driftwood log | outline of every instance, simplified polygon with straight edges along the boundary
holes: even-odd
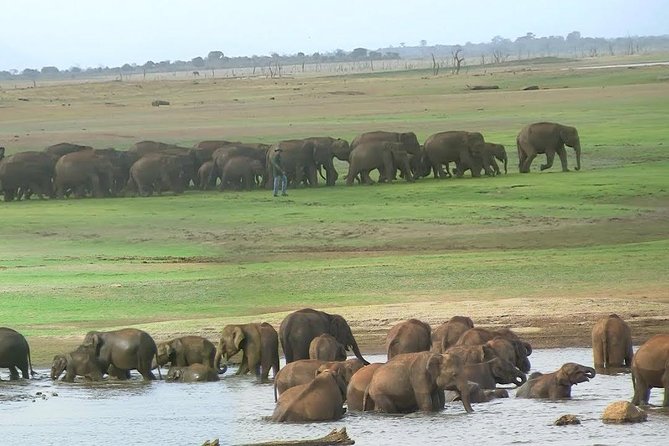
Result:
[[[499,89],[499,85],[475,85],[471,86],[467,85],[468,90],[494,90]]]
[[[354,445],[355,441],[350,439],[344,427],[338,431],[334,429],[326,436],[314,439],[296,440],[281,440],[258,443],[239,445],[237,446],[323,446],[346,445]]]

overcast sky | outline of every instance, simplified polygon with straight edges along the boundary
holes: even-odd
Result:
[[[374,49],[401,45],[414,46],[424,39],[429,45],[488,42],[496,35],[512,39],[532,31],[536,36],[563,35],[577,29],[585,37],[609,37],[669,34],[669,0],[332,0],[163,0],[13,0],[2,3],[2,25],[0,29],[0,70],[34,68],[53,65],[63,69],[71,67],[119,66],[125,63],[142,64],[148,60],[189,60],[217,49],[230,56],[329,52],[338,49],[349,51],[357,47]]]

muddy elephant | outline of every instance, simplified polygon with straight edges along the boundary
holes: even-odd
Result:
[[[468,382],[470,403],[484,403],[499,398],[508,398],[509,394],[507,390],[503,389],[484,389],[478,384],[472,381]],[[445,394],[445,402],[452,402],[459,401],[460,397],[459,393],[451,391],[447,391]]]
[[[497,356],[512,363],[523,372],[528,373],[532,367],[527,355],[527,347],[525,342],[518,340],[511,340],[498,336],[483,344],[487,347],[491,348]]]
[[[651,388],[664,388],[664,396],[662,406],[669,407],[669,334],[659,334],[652,337],[639,347],[633,358],[631,367],[634,392],[632,403],[636,405],[648,405]]]
[[[28,379],[35,374],[32,368],[29,344],[23,335],[13,329],[5,327],[0,327],[0,368],[8,368],[10,373],[10,380],[14,380],[19,379],[19,375],[18,370],[20,370],[23,378]]]
[[[344,346],[337,341],[331,334],[321,334],[312,340],[309,347],[309,359],[314,359],[326,361],[342,361],[346,360],[347,356]]]
[[[478,345],[487,343],[499,337],[508,341],[511,345],[513,351],[509,351],[508,344],[500,341],[491,342],[491,346],[495,347],[501,357],[511,360],[508,355],[512,354],[516,358],[512,362],[521,370],[525,372],[529,372],[531,365],[527,357],[531,355],[532,351],[531,345],[527,342],[519,338],[512,330],[505,328],[494,331],[478,327],[474,327],[463,333],[455,345]],[[501,354],[503,350],[507,354]]]
[[[378,142],[367,142],[359,144],[352,150],[349,156],[349,169],[346,179],[346,185],[351,186],[359,175],[362,183],[372,184],[372,181],[369,176],[370,172],[376,169],[379,173],[379,182],[389,182],[393,180],[396,170],[399,169],[406,181],[411,182],[414,180],[407,152],[403,150],[401,144],[393,142],[380,141]]]
[[[223,168],[222,167],[220,190],[230,189],[235,190],[250,190],[255,188],[260,185],[264,184],[265,168],[264,163],[259,160],[244,156],[236,156],[227,160]]]
[[[431,329],[430,325],[417,319],[408,319],[397,324],[391,328],[387,334],[386,341],[386,348],[388,360],[399,354],[424,351],[430,350],[431,344]]]
[[[133,194],[137,193],[141,196],[147,197],[153,195],[154,191],[158,193],[168,189],[177,194],[183,193],[184,189],[184,172],[182,166],[183,162],[179,157],[161,153],[147,154],[132,164],[129,173],[129,179],[126,186],[126,192]]]
[[[184,382],[188,383],[195,382],[210,382],[219,381],[218,371],[206,364],[198,363],[194,363],[187,366],[171,366],[166,375],[165,380],[171,382]]]
[[[221,359],[227,361],[241,350],[243,354],[236,375],[243,375],[249,373],[253,373],[263,382],[268,380],[269,372],[272,368],[275,380],[279,370],[278,335],[276,331],[269,323],[235,324],[227,325],[223,328],[217,349],[214,363],[216,368],[220,368]]]
[[[93,147],[89,146],[63,142],[46,147],[43,151],[54,157],[56,161],[58,159],[66,154],[86,150],[93,150]]]
[[[339,420],[345,412],[343,405],[346,392],[346,384],[339,371],[327,369],[319,372],[311,382],[290,388],[279,397],[271,419],[278,422],[307,422]]]
[[[433,412],[441,410],[444,406],[444,390],[457,390],[461,394],[463,405],[468,413],[473,411],[469,401],[469,390],[463,364],[457,355],[443,354],[437,354],[430,352],[400,354],[378,368],[375,372],[365,392],[363,399],[363,410],[367,410],[367,402],[370,398],[374,403],[374,410],[388,413]]]
[[[144,380],[155,380],[152,370],[152,362],[157,353],[157,347],[155,342],[149,334],[141,330],[132,328],[125,328],[106,332],[92,331],[87,333],[82,344],[84,347],[92,346],[96,353],[97,360],[101,365],[101,371],[120,378],[129,378],[129,371],[135,369],[141,374]]]
[[[490,360],[474,364],[466,364],[464,367],[464,372],[468,381],[476,383],[483,389],[495,389],[497,384],[514,384],[517,386],[521,386],[527,381],[525,373],[520,370],[512,363],[499,357],[495,357]]]
[[[194,364],[204,364],[214,369],[216,352],[216,346],[210,341],[204,337],[191,335],[176,338],[166,341],[157,344],[157,350],[156,361],[158,366],[164,366],[168,364],[171,366],[188,366]]]
[[[462,334],[469,329],[474,327],[474,324],[470,317],[462,316],[453,316],[449,321],[445,322],[435,329],[432,334],[432,351],[436,353],[443,353],[450,347],[456,344]]]
[[[296,360],[309,358],[309,346],[314,337],[326,333],[332,335],[347,351],[352,350],[355,356],[365,364],[369,364],[362,356],[357,343],[346,320],[340,315],[327,313],[309,308],[305,308],[287,315],[280,324],[279,335],[287,364]]]
[[[67,154],[57,160],[54,170],[54,182],[55,194],[57,198],[63,198],[72,194],[78,198],[85,197],[89,191],[93,197],[99,198],[112,195],[112,189],[114,185],[114,166],[108,157],[94,150],[84,150]]]
[[[454,171],[459,178],[469,169],[473,177],[479,177],[482,169],[486,174],[493,177],[494,173],[490,167],[492,163],[490,153],[486,152],[484,139],[481,133],[477,132],[457,131],[446,131],[434,134],[428,137],[424,143],[423,154],[424,164],[433,171],[434,178],[441,178],[450,176],[449,163],[454,162],[456,167]],[[443,170],[446,165],[446,171]]]
[[[596,369],[616,368],[631,367],[633,355],[632,339],[630,326],[616,314],[612,314],[597,321],[592,330],[592,344],[594,365]]]
[[[532,162],[537,154],[546,154],[546,163],[540,166],[541,171],[548,169],[552,167],[555,154],[559,156],[562,167],[562,171],[568,171],[565,145],[574,149],[576,156],[576,165],[575,170],[580,170],[581,166],[581,148],[579,135],[577,129],[573,127],[551,122],[540,122],[527,125],[521,129],[516,139],[519,162],[519,169],[520,173],[528,173]]]
[[[554,372],[545,374],[538,372],[532,373],[529,377],[526,383],[519,387],[516,393],[516,397],[527,398],[543,398],[555,400],[560,399],[567,399],[571,398],[571,390],[572,386],[582,382],[586,382],[596,376],[596,369],[575,363],[565,363],[560,369]]]
[[[55,157],[43,152],[31,151],[17,153],[13,155],[5,157],[5,148],[0,146],[0,191],[4,197],[4,201],[12,201],[23,197],[28,198],[34,193],[42,198],[45,195],[53,198],[52,178],[56,161]]]
[[[347,393],[346,398],[348,410],[355,411],[363,411],[363,403],[364,393],[372,378],[375,372],[384,363],[372,363],[356,371],[351,378],[347,387]],[[367,410],[370,411],[374,410],[374,403],[370,398],[367,402]]]
[[[347,161],[351,150],[349,143],[344,139],[328,137],[309,137],[304,139],[306,144],[311,144],[313,160],[317,170],[322,178],[325,178],[327,186],[334,186],[339,176],[334,164],[333,159],[335,157],[340,160]],[[325,177],[323,177],[322,170],[325,170]]]
[[[65,355],[56,355],[53,360],[50,376],[52,380],[57,380],[64,371],[66,373],[62,380],[66,382],[73,382],[76,376],[80,376],[89,381],[102,381],[104,373],[102,369],[102,364],[98,362],[94,346],[88,346],[80,345],[78,348]]]
[[[353,375],[365,365],[358,359],[351,359],[344,361],[327,361],[308,359],[295,361],[287,364],[281,369],[275,378],[274,383],[274,392],[275,398],[290,388],[310,382],[314,377],[319,369],[323,369],[327,368],[332,369],[341,370],[343,378],[347,384]]]

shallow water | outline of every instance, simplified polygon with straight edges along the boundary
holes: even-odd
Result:
[[[273,414],[274,404],[271,384],[257,384],[252,377],[232,377],[229,372],[217,383],[186,384],[159,382],[143,383],[136,374],[130,382],[107,382],[94,384],[53,382],[48,379],[48,370],[38,370],[43,379],[18,382],[0,381],[0,444],[15,445],[33,444],[48,445],[65,444],[198,445],[209,439],[220,438],[222,444],[237,444],[283,439],[298,439],[320,437],[335,428],[346,427],[350,437],[359,445],[404,444],[441,445],[449,443],[511,445],[519,444],[620,445],[669,444],[669,410],[651,407],[648,422],[632,425],[605,425],[599,419],[605,407],[614,400],[631,400],[633,393],[630,374],[598,375],[592,381],[572,387],[573,400],[556,402],[536,400],[516,399],[512,390],[511,398],[473,405],[475,412],[467,415],[460,403],[449,403],[444,411],[434,414],[391,415],[350,413],[337,422],[301,424],[278,424],[263,419]],[[550,372],[571,361],[591,366],[591,349],[564,349],[535,350],[531,356],[532,371]],[[575,414],[581,419],[582,425],[557,427],[551,424],[562,414]],[[651,404],[659,405],[662,401],[662,389],[651,391]],[[386,357],[369,355],[366,359],[380,363]],[[7,370],[2,369],[1,378],[8,379]]]

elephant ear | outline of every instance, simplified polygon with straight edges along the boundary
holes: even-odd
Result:
[[[431,354],[427,360],[426,365],[426,371],[433,381],[435,381],[439,375],[441,366],[444,360],[444,356],[440,354]]]
[[[569,372],[565,366],[563,366],[557,371],[556,375],[556,379],[558,384],[562,386],[572,386],[573,383],[572,383]]]
[[[330,333],[339,343],[343,345],[346,350],[352,347],[352,340],[350,339],[352,336],[350,329],[348,325],[342,316],[334,314],[330,322]]]
[[[497,354],[493,348],[488,345],[483,344],[482,347],[481,345],[483,355],[481,359],[481,362],[487,362],[492,360],[497,357]]]
[[[246,336],[241,327],[235,327],[233,337],[233,342],[236,348],[239,350],[246,337]]]

